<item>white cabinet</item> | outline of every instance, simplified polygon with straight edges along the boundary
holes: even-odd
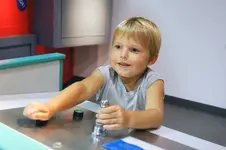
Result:
[[[34,33],[37,34],[38,44],[40,44],[52,47],[71,47],[87,45],[93,45],[102,44],[106,43],[109,38],[110,32],[110,27],[112,4],[111,0],[34,0]]]

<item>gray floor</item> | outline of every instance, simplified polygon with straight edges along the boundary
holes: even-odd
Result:
[[[206,112],[203,112],[174,105],[166,103],[165,106],[165,116],[163,125],[170,128],[174,129],[178,131],[186,133],[205,140],[210,141],[223,146],[226,146],[226,117],[222,117],[205,113]]]

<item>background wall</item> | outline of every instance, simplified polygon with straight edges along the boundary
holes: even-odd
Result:
[[[104,64],[108,64],[109,50],[109,46],[107,43],[106,45],[89,46],[79,47],[75,47],[73,50],[73,54],[74,58],[73,59],[74,65],[73,74],[77,76],[86,77],[90,75],[96,68],[97,67]]]
[[[33,0],[28,0],[28,6],[26,10],[21,12],[22,11],[19,11],[17,7],[16,0],[3,0],[5,1],[1,1],[0,10],[0,38],[2,37],[3,38],[9,36],[14,36],[19,35],[28,34],[32,33],[33,20]],[[64,74],[64,82],[67,82],[73,75],[73,61],[72,48],[65,48],[59,49],[49,48],[41,45],[37,45],[36,48],[36,54],[42,54],[49,53],[58,52],[62,53],[66,55],[66,59],[64,62],[64,70],[63,68]]]
[[[163,41],[159,61],[152,67],[162,74],[166,81],[166,94],[169,95],[194,101],[219,107],[226,108],[226,66],[225,68],[226,60],[226,0],[220,0],[216,1],[210,0],[201,0],[197,1],[193,0],[188,1],[174,0],[167,1],[159,0],[122,0],[124,1],[113,0],[112,30],[123,20],[134,15],[143,16],[154,21],[159,26],[162,33]],[[108,54],[109,50],[108,46],[98,46],[96,47],[91,47],[75,48],[74,59],[75,64],[74,71],[74,75],[85,76],[90,74],[96,67],[102,63],[108,63]]]

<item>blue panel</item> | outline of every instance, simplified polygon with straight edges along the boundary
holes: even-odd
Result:
[[[124,141],[121,139],[113,141],[112,141],[108,143],[103,145],[103,147],[107,149],[108,150],[144,150],[144,149],[140,147],[133,144],[128,143]]]
[[[1,123],[0,124],[0,150],[26,150],[24,149],[33,150],[49,150],[50,148],[26,136],[21,133]]]

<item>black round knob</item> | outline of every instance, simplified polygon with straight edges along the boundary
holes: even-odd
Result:
[[[73,120],[81,120],[83,117],[83,113],[85,113],[81,110],[74,110],[73,115]]]

